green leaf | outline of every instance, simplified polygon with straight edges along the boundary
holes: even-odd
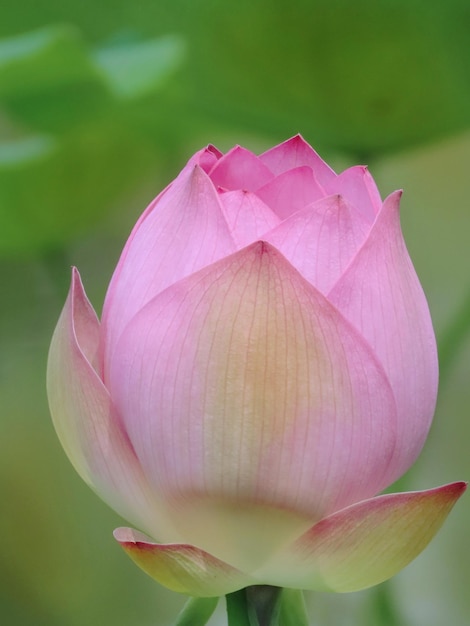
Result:
[[[166,78],[178,68],[184,56],[184,45],[182,39],[174,36],[169,36],[151,40],[105,48],[96,51],[93,55],[97,65],[101,68],[110,87],[116,97],[134,99],[151,93],[162,86]]]
[[[48,88],[53,88],[66,82],[70,83],[84,79],[88,80],[94,73],[97,79],[99,76],[88,58],[78,30],[70,26],[60,26],[50,27],[0,40],[0,98],[29,94]]]
[[[12,118],[40,131],[57,132],[69,131],[72,126],[108,116],[111,111],[118,110],[129,101],[138,101],[161,90],[184,60],[185,50],[182,39],[176,36],[169,36],[138,42],[130,41],[94,50],[83,40],[78,30],[70,26],[53,26],[0,41],[0,99]]]
[[[212,3],[198,3],[191,36],[194,53],[190,75],[193,89],[193,106],[205,111],[209,120],[223,120],[235,127],[271,133],[279,138],[300,132],[316,145],[350,151],[364,159],[457,131],[470,124],[470,57],[468,53],[468,1],[450,0],[444,3],[421,0],[359,0],[349,3],[342,0],[295,0],[289,3],[269,0],[239,0],[236,11],[227,3],[214,18]]]
[[[50,157],[57,149],[57,142],[50,137],[46,136],[33,136],[16,140],[6,141],[0,144],[0,168],[11,170],[19,166],[20,168],[24,165],[37,162]]]
[[[66,242],[77,238],[98,221],[116,203],[123,194],[130,191],[156,168],[157,155],[152,152],[147,144],[122,127],[90,126],[79,133],[73,133],[58,140],[52,137],[40,136],[0,143],[0,255],[23,255],[60,247]]]
[[[85,45],[76,29],[70,26],[53,26],[0,41],[0,100],[14,118],[42,131],[61,130],[82,119],[96,114],[111,103],[112,97],[98,69],[90,58]]]
[[[140,42],[130,41],[93,51],[85,44],[77,30],[69,26],[54,26],[0,41],[0,102],[9,114],[6,122],[8,135],[13,138],[0,144],[0,254],[16,255],[60,247],[83,233],[126,193],[143,183],[153,171],[164,152],[166,162],[170,162],[175,138],[168,136],[168,129],[176,125],[178,107],[167,95],[169,80],[185,58],[182,39],[174,36]],[[36,129],[39,133],[18,136],[17,123]]]

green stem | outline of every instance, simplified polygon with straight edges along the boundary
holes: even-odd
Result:
[[[301,590],[288,589],[283,589],[280,608],[279,626],[309,626],[309,624],[303,593]]]
[[[215,597],[209,598],[190,598],[178,616],[175,626],[203,626],[207,624],[217,605],[219,598]]]
[[[248,614],[248,610],[246,593],[244,589],[227,595],[226,596],[226,602],[228,622],[228,626],[251,626]]]
[[[279,616],[282,593],[282,588],[265,585],[255,585],[226,596],[228,621],[229,626],[279,626]]]
[[[257,585],[246,588],[246,593],[250,623],[253,626],[278,626],[278,621],[282,588],[265,585]]]

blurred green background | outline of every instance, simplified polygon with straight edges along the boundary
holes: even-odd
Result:
[[[470,476],[468,408],[470,404],[470,207],[469,203],[470,123],[470,5],[467,0],[428,1],[420,0],[241,0],[231,3],[214,0],[137,1],[3,0],[0,24],[0,493],[0,618],[4,624],[27,626],[162,626],[171,624],[185,598],[158,587],[132,564],[113,540],[111,530],[123,522],[82,483],[67,460],[52,429],[45,394],[45,365],[49,341],[66,295],[71,264],[78,265],[91,300],[99,312],[106,287],[130,228],[143,208],[178,171],[195,150],[210,142],[225,150],[237,142],[259,152],[299,131],[336,169],[367,162],[384,196],[395,188],[404,188],[402,219],[407,243],[429,300],[439,344],[441,363],[441,388],[435,421],[423,455],[397,488],[422,489]],[[369,591],[344,595],[308,594],[312,625],[333,626],[466,626],[470,621],[470,552],[469,548],[470,500],[466,496],[425,553],[390,582]],[[223,606],[210,623],[224,624]]]

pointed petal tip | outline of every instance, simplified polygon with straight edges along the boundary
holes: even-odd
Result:
[[[259,239],[246,246],[241,252],[247,255],[252,254],[255,256],[262,256],[266,254],[275,256],[280,255],[279,250],[273,245],[264,239]]]
[[[120,543],[131,543],[136,544],[140,542],[148,542],[152,540],[144,534],[127,527],[118,527],[113,531],[113,535],[116,540]]]
[[[274,147],[275,148],[279,146],[289,147],[302,146],[307,148],[316,154],[314,150],[307,140],[305,139],[301,133],[296,133],[296,134]]]
[[[174,591],[197,597],[212,597],[225,595],[249,585],[253,582],[249,576],[217,558],[193,545],[183,544],[158,544],[141,533],[130,528],[120,527],[115,530],[113,534],[115,538],[127,554],[142,570],[159,583]]]
[[[290,138],[286,140],[286,143],[289,142],[295,143],[294,142],[308,143],[300,132],[298,132]]]
[[[97,315],[88,297],[79,271],[77,267],[73,266],[71,268],[71,281],[68,296],[68,301],[71,307],[71,322],[74,327],[76,326],[78,317],[84,314],[91,317],[94,321],[99,323]]]
[[[214,144],[210,143],[206,146],[206,151],[214,155],[218,158],[220,158],[224,155],[223,154]]]
[[[465,492],[469,483],[465,481],[456,481],[458,482],[451,483],[440,488],[445,492],[446,492],[451,496],[455,497],[456,499],[462,496]]]
[[[191,182],[192,179],[200,176],[207,177],[207,173],[201,165],[201,164],[196,162],[191,169],[188,178]]]
[[[71,269],[71,280],[70,291],[74,291],[79,287],[83,288],[83,287],[79,270],[76,266],[72,266]]]
[[[390,193],[385,199],[383,204],[390,204],[395,205],[398,209],[400,201],[403,194],[403,190],[401,188]]]
[[[292,545],[290,551],[279,558],[283,579],[277,582],[283,586],[324,591],[345,592],[357,591],[381,583],[399,572],[421,553],[440,529],[457,501],[467,488],[467,482],[459,481],[428,490],[381,495],[355,504],[339,511],[320,521]]]

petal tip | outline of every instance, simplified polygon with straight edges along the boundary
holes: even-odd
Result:
[[[465,492],[468,486],[468,482],[464,481],[458,481],[448,484],[441,488],[443,492],[448,494],[451,497],[457,499],[461,497]]]
[[[213,597],[223,595],[247,586],[252,582],[249,576],[201,549],[189,544],[158,544],[133,528],[119,527],[112,533],[127,554],[142,570],[159,583],[174,591],[197,597]]]

